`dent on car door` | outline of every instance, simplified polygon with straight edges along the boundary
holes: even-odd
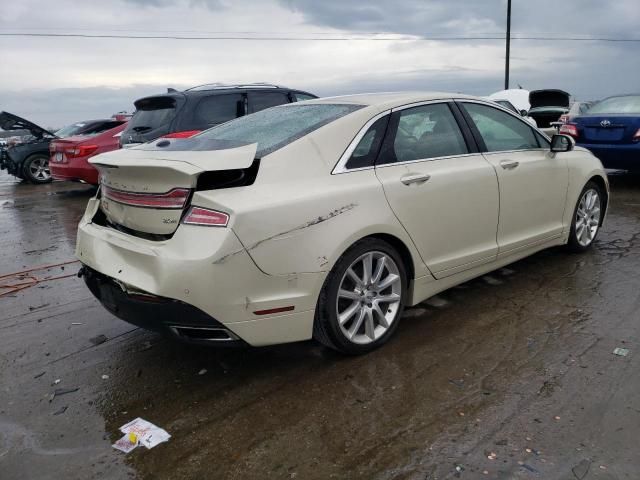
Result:
[[[376,167],[376,173],[382,184],[390,206],[411,237],[422,258],[436,278],[441,278],[494,260],[497,254],[496,231],[498,222],[499,198],[497,179],[493,168],[480,153],[471,153],[475,148],[465,138],[448,103],[432,103],[403,109],[393,113],[384,143]]]
[[[479,144],[483,147],[484,155],[493,166],[498,177],[500,189],[500,215],[497,240],[500,254],[513,251],[541,241],[561,235],[563,228],[563,220],[568,184],[568,170],[566,156],[551,153],[548,140],[519,118],[488,105],[463,101],[462,106]]]

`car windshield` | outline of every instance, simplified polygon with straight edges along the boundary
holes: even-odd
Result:
[[[201,138],[233,142],[240,144],[258,144],[256,156],[261,157],[270,153],[306,135],[319,128],[363,107],[359,105],[345,104],[313,104],[311,105],[290,105],[270,108],[256,113],[233,120],[205,131],[197,136]]]
[[[613,97],[605,99],[591,107],[588,112],[590,114],[613,114],[617,113],[622,114],[640,114],[640,95],[634,96],[627,96]]]

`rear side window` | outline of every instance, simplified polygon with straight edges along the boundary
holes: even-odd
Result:
[[[514,116],[492,107],[480,104],[470,103],[463,103],[464,107],[470,116],[481,136],[484,142],[488,152],[510,151],[517,150],[535,149],[540,148],[533,129],[525,122]]]
[[[248,94],[249,110],[250,113],[254,113],[265,109],[284,104],[289,103],[289,99],[287,94],[280,91],[276,92],[251,92]]]
[[[377,156],[385,134],[389,120],[389,115],[385,115],[384,117],[379,119],[370,127],[357,145],[345,166],[348,169],[362,168],[374,165]]]
[[[196,137],[218,140],[238,145],[258,143],[256,156],[259,158],[287,145],[319,128],[361,108],[361,105],[327,104],[297,105],[296,104],[269,109],[236,119],[201,133]]]
[[[176,111],[176,100],[170,97],[154,97],[140,100],[136,102],[136,110],[127,127],[127,130],[132,130],[139,133],[150,131],[169,124],[174,118]]]
[[[292,94],[294,98],[297,102],[315,99],[316,97],[312,95],[297,92],[293,92]]]
[[[215,95],[203,98],[197,105],[194,112],[193,117],[194,124],[203,129],[226,122],[244,114],[244,99],[242,94],[225,94],[221,95]]]
[[[441,103],[404,109],[397,113],[397,124],[395,136],[392,143],[387,143],[379,163],[393,163],[467,154],[468,150],[461,131],[448,105]]]

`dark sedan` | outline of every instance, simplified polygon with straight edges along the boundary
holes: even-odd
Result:
[[[640,171],[640,94],[634,94],[609,97],[597,103],[588,110],[587,114],[576,117],[569,123],[561,127],[560,133],[568,134],[575,138],[578,145],[591,150],[601,161],[605,168],[633,171]]]

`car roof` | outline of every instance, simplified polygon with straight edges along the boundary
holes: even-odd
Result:
[[[481,98],[457,93],[435,92],[390,92],[372,93],[326,97],[305,101],[305,103],[323,103],[327,104],[344,103],[375,107],[382,109],[392,108],[408,104],[438,100],[459,99],[470,99],[488,102],[487,100]]]

